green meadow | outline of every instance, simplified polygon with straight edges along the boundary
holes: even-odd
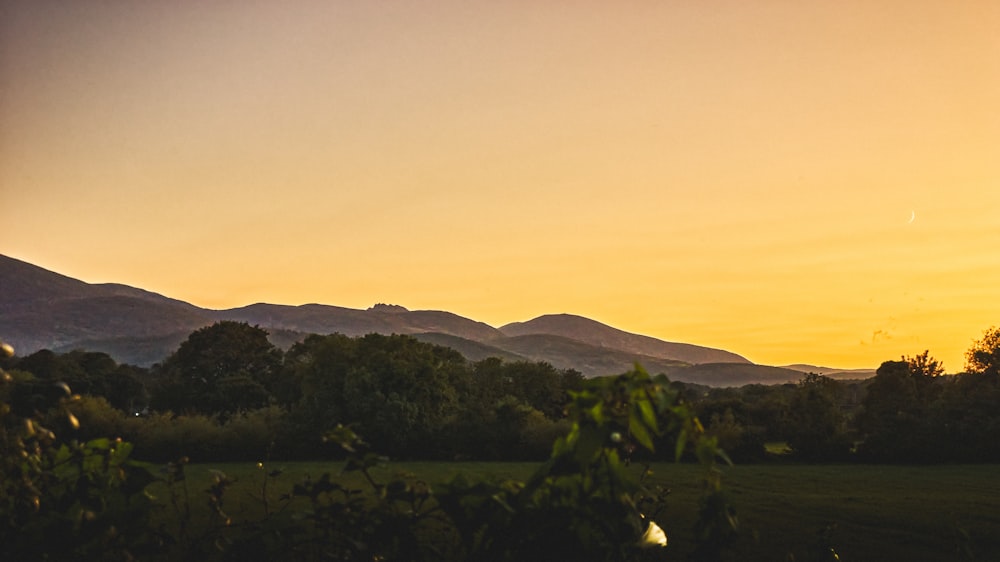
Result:
[[[867,561],[898,560],[923,561],[1000,559],[1000,486],[997,481],[998,465],[907,466],[762,464],[724,467],[724,486],[738,512],[742,531],[732,550],[734,560],[786,561],[817,560]],[[326,473],[340,474],[340,463],[270,463],[261,468],[254,463],[191,464],[186,470],[186,484],[193,522],[211,521],[205,490],[213,483],[213,469],[223,472],[233,482],[225,494],[225,510],[235,524],[261,518],[266,496],[269,510],[281,509],[280,496],[301,480]],[[663,486],[671,491],[656,516],[668,535],[668,549],[683,560],[694,544],[693,530],[700,491],[700,466],[684,464],[655,463],[645,481],[651,486]],[[459,473],[475,478],[527,479],[538,464],[532,463],[401,462],[388,464],[373,471],[375,478],[385,482],[403,472],[432,485],[446,481]],[[358,487],[366,486],[357,472],[338,476],[343,483]],[[152,487],[153,494],[170,495],[161,483]],[[275,478],[265,478],[266,473],[281,470]],[[632,467],[639,472],[644,468],[637,464]],[[160,516],[170,518],[169,510]]]

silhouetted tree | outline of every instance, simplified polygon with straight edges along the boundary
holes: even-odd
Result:
[[[267,340],[268,333],[259,327],[237,322],[223,321],[193,332],[172,355],[167,358],[157,371],[161,381],[152,398],[152,406],[157,409],[211,414],[232,412],[266,406],[270,399],[270,387],[275,386],[281,369],[282,352]]]
[[[32,384],[39,385],[61,383],[68,385],[80,394],[104,397],[115,408],[130,413],[142,409],[146,404],[148,399],[145,387],[142,381],[145,371],[141,368],[129,365],[120,365],[107,353],[76,350],[63,354],[58,354],[48,350],[41,350],[19,360],[16,364],[17,369],[33,374],[38,379]]]
[[[809,373],[801,380],[791,400],[788,443],[796,456],[805,460],[816,461],[843,460],[849,453],[852,443],[847,432],[847,420],[839,405],[842,384],[830,377]]]
[[[922,423],[921,416],[924,412],[918,380],[912,376],[909,363],[903,360],[883,362],[870,383],[862,403],[862,409],[857,418],[857,425],[863,441],[860,447],[861,454],[869,459],[885,461],[896,460],[912,460],[922,447],[916,435],[918,426]]]
[[[996,378],[1000,378],[1000,328],[992,327],[986,331],[981,339],[976,341],[966,353],[966,372],[984,374]]]

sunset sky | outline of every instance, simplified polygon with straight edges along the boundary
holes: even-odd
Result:
[[[211,308],[316,302],[362,309],[378,302],[449,311],[497,326],[549,313],[578,313],[633,333],[731,350],[759,363],[867,368],[927,349],[952,373],[964,368],[964,351],[991,326],[1000,324],[1000,2],[994,1],[477,1],[0,1],[0,253],[90,282],[121,282]]]

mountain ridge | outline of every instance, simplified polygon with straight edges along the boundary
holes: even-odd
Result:
[[[221,320],[241,321],[268,329],[275,343],[285,348],[309,333],[357,336],[369,333],[400,333],[458,349],[472,360],[494,355],[510,360],[544,361],[560,368],[573,368],[588,376],[618,374],[639,362],[652,372],[662,372],[683,381],[706,369],[688,369],[701,364],[714,365],[711,378],[741,380],[757,377],[763,370],[738,354],[714,348],[667,341],[621,330],[582,316],[567,314],[549,314],[497,328],[447,311],[409,310],[401,306],[379,303],[366,310],[314,303],[299,306],[261,303],[223,310],[208,309],[142,289],[115,283],[91,284],[0,254],[0,336],[23,356],[44,348],[59,351],[82,349],[106,352],[120,362],[147,366],[166,358],[192,331]],[[767,380],[784,376],[793,381],[799,370],[768,371]]]
[[[703,363],[751,363],[748,359],[734,353],[692,344],[669,342],[648,336],[630,333],[578,315],[562,313],[543,315],[528,321],[511,323],[498,329],[507,336],[538,334],[550,334],[563,336],[601,347],[620,350],[663,359],[674,359],[694,364]]]

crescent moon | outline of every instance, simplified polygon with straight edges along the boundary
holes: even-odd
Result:
[[[908,219],[908,224],[912,224],[915,220],[915,211],[911,210],[911,216],[909,220]]]

